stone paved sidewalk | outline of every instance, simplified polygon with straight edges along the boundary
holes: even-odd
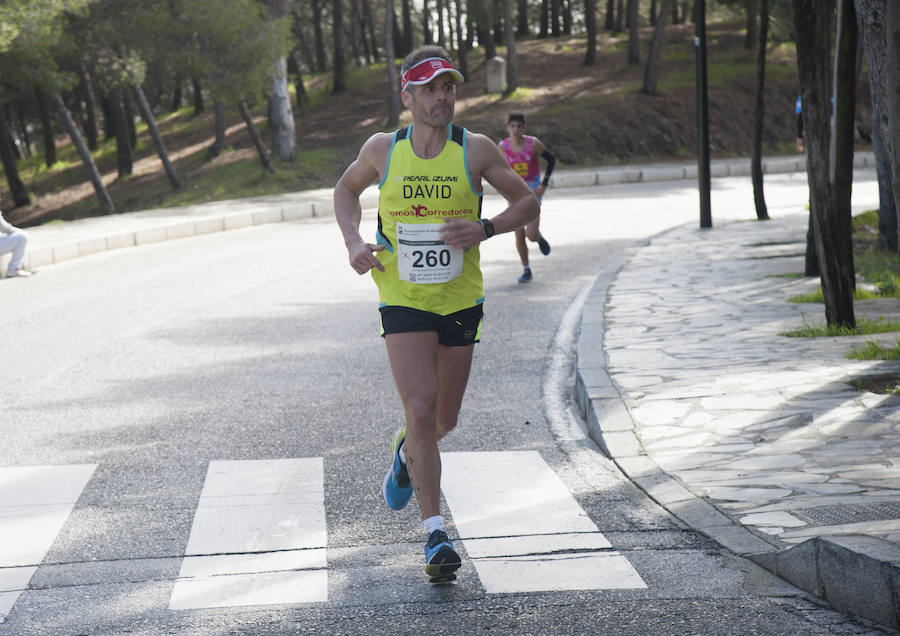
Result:
[[[808,215],[800,214],[772,221],[729,223],[707,230],[683,225],[635,249],[611,281],[599,282],[585,308],[581,339],[594,345],[602,338],[602,357],[581,342],[579,353],[582,402],[590,402],[593,435],[633,480],[685,522],[846,610],[897,627],[894,584],[900,553],[900,396],[874,394],[856,390],[850,380],[900,372],[900,362],[849,361],[844,353],[872,338],[893,346],[900,333],[838,338],[789,338],[780,334],[805,323],[824,324],[824,305],[789,303],[788,299],[817,289],[819,280],[794,276],[802,273]],[[896,300],[857,302],[857,317],[897,316]],[[852,592],[857,576],[885,584],[874,589],[870,583]],[[823,540],[844,561],[826,561]],[[599,311],[604,315],[599,324],[589,314]]]

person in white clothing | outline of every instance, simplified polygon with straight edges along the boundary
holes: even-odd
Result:
[[[8,278],[31,276],[33,273],[23,267],[23,262],[28,239],[28,234],[24,231],[15,227],[6,221],[3,216],[2,210],[0,210],[0,256],[10,252],[12,253],[12,257],[7,269],[6,276]]]

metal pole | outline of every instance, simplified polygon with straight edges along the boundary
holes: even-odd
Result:
[[[710,194],[710,172],[707,77],[706,35],[705,12],[705,0],[696,0],[695,31],[694,43],[696,50],[696,75],[697,97],[698,133],[698,183],[700,198],[700,228],[712,228]]]

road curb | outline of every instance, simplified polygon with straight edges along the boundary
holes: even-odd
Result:
[[[658,466],[646,453],[636,432],[634,422],[623,393],[606,371],[608,361],[604,341],[605,311],[609,288],[633,254],[652,241],[652,237],[634,244],[617,260],[609,264],[596,278],[585,300],[576,351],[576,401],[587,426],[589,436],[629,479],[682,523],[708,537],[730,552],[750,560],[783,579],[829,603],[835,608],[894,629],[900,629],[900,546],[878,538],[859,535],[816,537],[788,548],[776,539],[760,536],[733,520]],[[679,229],[671,228],[660,235]]]
[[[115,218],[120,227],[106,231],[87,232],[82,236],[53,238],[61,234],[53,224],[28,229],[31,239],[25,263],[30,268],[37,268],[109,250],[142,245],[271,223],[334,215],[332,188],[316,190],[201,204],[179,208],[168,208],[64,222],[63,229],[77,235],[80,229],[92,222],[99,226],[106,220]],[[557,171],[550,179],[550,188],[571,188],[697,178],[697,162],[677,163],[636,165],[604,168],[585,171]],[[805,172],[806,160],[803,155],[763,159],[763,170],[765,174]],[[714,160],[710,167],[712,178],[750,175],[750,158]],[[364,210],[377,206],[378,189],[372,186],[364,191],[361,200]],[[858,168],[874,166],[874,154],[869,152],[855,154],[854,166]],[[486,183],[484,191],[495,193]]]
[[[225,202],[214,202],[181,208],[170,208],[102,217],[29,228],[30,241],[26,261],[29,268],[37,268],[109,250],[143,245],[266,224],[320,217],[332,216],[334,212],[331,188],[293,194],[251,198]],[[377,189],[365,191],[361,200],[364,206],[377,205]],[[113,220],[118,227],[105,230],[100,226],[107,224],[111,225]],[[91,224],[99,227],[95,231],[90,229]],[[74,237],[60,236],[70,232]]]
[[[833,607],[895,629],[900,628],[900,546],[876,537],[857,535],[816,537],[772,555],[750,555],[751,559],[794,585],[828,601]]]

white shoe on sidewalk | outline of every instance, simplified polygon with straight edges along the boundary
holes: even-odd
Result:
[[[7,271],[6,278],[29,277],[33,275],[33,272],[21,267],[17,269],[12,269]]]

